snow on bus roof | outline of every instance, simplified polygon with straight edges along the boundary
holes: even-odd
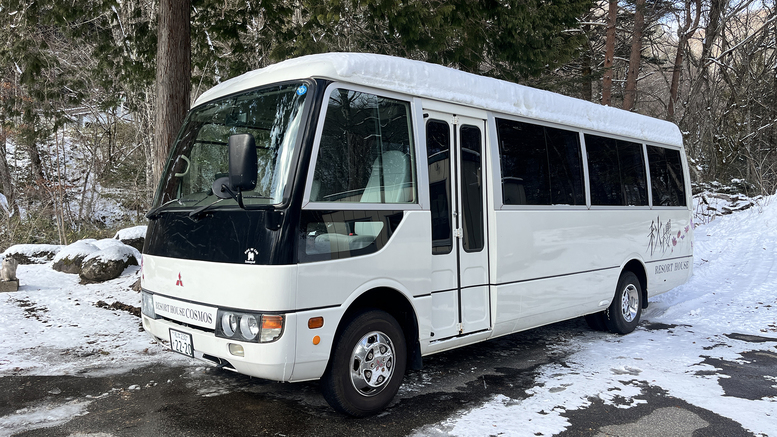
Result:
[[[328,53],[300,57],[281,62],[228,80],[207,91],[196,100],[195,106],[220,97],[267,84],[303,78],[324,78],[475,107],[578,128],[609,133],[651,142],[682,146],[682,136],[677,126],[670,122],[505,81],[477,75],[430,63],[383,55],[360,53]]]

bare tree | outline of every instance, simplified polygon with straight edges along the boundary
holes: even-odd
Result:
[[[681,20],[678,16],[678,22],[682,24],[677,30],[678,40],[677,49],[672,71],[672,77],[670,87],[670,95],[668,100],[666,117],[669,121],[674,119],[675,105],[676,100],[677,102],[680,76],[683,66],[684,53],[687,49],[688,41],[696,31],[698,27],[701,14],[701,0],[684,0],[683,17]]]
[[[632,110],[636,101],[637,87],[637,80],[640,69],[642,46],[642,41],[645,19],[645,6],[646,0],[636,0],[636,6],[634,18],[631,52],[628,70],[624,92],[623,107],[624,110]]]
[[[602,84],[602,96],[601,103],[608,106],[611,105],[611,98],[613,75],[613,66],[615,51],[615,44],[618,4],[618,0],[610,0],[608,10],[605,49],[604,70]]]

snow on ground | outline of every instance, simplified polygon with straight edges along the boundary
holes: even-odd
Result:
[[[728,377],[723,370],[704,363],[710,359],[748,363],[742,353],[760,350],[774,352],[777,340],[760,343],[746,342],[726,335],[741,334],[777,339],[777,199],[771,198],[767,204],[722,217],[695,229],[694,275],[689,282],[669,292],[651,299],[638,330],[626,336],[591,332],[555,347],[569,353],[563,365],[554,364],[541,367],[534,387],[527,391],[528,398],[519,401],[499,394],[483,405],[438,424],[421,428],[416,434],[463,436],[479,435],[548,436],[561,432],[570,425],[562,413],[587,407],[591,398],[598,398],[606,404],[629,408],[645,401],[638,399],[644,383],[662,388],[669,395],[733,420],[757,435],[773,435],[777,426],[777,399],[773,397],[751,400],[725,395],[719,381]],[[644,329],[651,324],[668,324],[671,329]],[[777,384],[777,368],[770,379]]]
[[[120,373],[136,367],[152,363],[174,361],[191,362],[184,357],[180,358],[156,345],[149,335],[141,331],[140,318],[126,311],[108,308],[115,302],[135,307],[140,307],[140,293],[129,288],[138,278],[139,266],[128,267],[119,278],[104,283],[80,285],[78,275],[55,272],[50,263],[37,265],[18,265],[17,276],[20,280],[20,288],[18,292],[0,293],[0,312],[3,316],[3,322],[0,326],[0,377],[8,375],[55,375]]]

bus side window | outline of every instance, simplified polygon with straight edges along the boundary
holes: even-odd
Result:
[[[411,204],[417,202],[413,137],[409,116],[411,107],[408,102],[361,92],[343,89],[334,89],[331,94],[328,104],[313,177],[310,202],[336,202],[394,204]]]
[[[586,134],[585,141],[588,158],[592,205],[627,206],[648,206],[647,189],[647,183],[642,144]]]
[[[585,205],[583,170],[579,139],[577,132],[511,120],[496,118],[502,176],[503,205]]]
[[[647,149],[651,180],[652,196],[652,201],[654,206],[686,206],[685,186],[680,151],[676,150],[647,145]]]
[[[332,90],[327,106],[310,188],[309,202],[328,203],[332,210],[324,211],[303,211],[300,227],[299,256],[301,263],[358,256],[374,252],[383,247],[402,216],[401,205],[392,211],[386,211],[385,207],[375,210],[374,204],[408,205],[417,203],[414,145],[409,103],[369,93],[337,88]],[[346,210],[338,210],[337,204],[350,204]]]
[[[436,255],[447,254],[451,252],[453,246],[451,216],[451,206],[450,141],[450,125],[444,121],[431,119],[426,122],[426,136],[431,214],[432,253]]]
[[[394,231],[401,221],[403,211],[359,211],[351,210],[337,211],[303,210],[301,220],[298,251],[300,262],[311,262],[352,257],[364,255],[378,251],[386,244]]]

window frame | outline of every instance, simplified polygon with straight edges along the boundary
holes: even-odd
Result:
[[[645,177],[645,192],[647,202],[643,205],[596,205],[592,203],[592,198],[589,197],[590,205],[590,209],[626,209],[630,210],[637,209],[652,209],[652,198],[651,183],[647,158],[646,146],[643,141],[630,138],[612,135],[606,133],[594,132],[583,132],[583,141],[585,141],[585,135],[589,135],[617,141],[622,141],[638,145],[641,149],[642,167]],[[589,161],[586,149],[585,163],[587,172],[589,171],[588,164]],[[619,183],[623,189],[623,180],[619,171]],[[616,142],[616,148],[619,146]],[[590,184],[589,191],[590,193]]]
[[[584,153],[584,163],[587,194],[587,200],[590,210],[651,210],[655,208],[652,205],[652,198],[651,183],[647,158],[646,144],[644,140],[610,133],[603,131],[597,131],[589,129],[577,129],[580,133],[582,146]],[[588,153],[585,141],[585,135],[592,135],[639,144],[642,148],[643,164],[646,177],[646,187],[648,202],[646,205],[596,205],[592,204],[590,193],[590,179],[588,161]],[[670,147],[679,150],[681,148],[654,142],[657,146],[659,144],[663,147]]]
[[[685,149],[675,146],[654,142],[649,143],[645,142],[643,144],[645,152],[645,161],[647,166],[649,187],[649,198],[651,209],[662,210],[676,210],[681,209],[690,210],[693,206],[693,201],[689,193],[691,193],[690,180],[690,172],[686,173],[685,169],[688,168],[687,159]],[[650,174],[650,164],[648,158],[649,158],[647,148],[649,147],[653,147],[676,151],[679,153],[683,180],[683,188],[686,205],[676,205],[672,206],[656,205],[653,204],[652,181]]]
[[[418,99],[414,97],[393,92],[341,82],[330,82],[324,91],[314,137],[306,178],[302,204],[302,209],[315,210],[382,210],[390,211],[405,210],[422,210],[424,206],[424,184],[428,184],[428,179],[423,171],[419,170],[421,164],[426,165],[425,148],[425,141],[420,141],[418,121],[421,117],[420,105]],[[326,115],[329,109],[329,100],[335,89],[343,89],[356,92],[366,93],[407,102],[409,106],[408,116],[412,130],[413,150],[415,155],[412,170],[415,177],[415,202],[409,203],[327,202],[311,201],[310,196],[317,163]],[[422,145],[425,151],[419,150]]]

